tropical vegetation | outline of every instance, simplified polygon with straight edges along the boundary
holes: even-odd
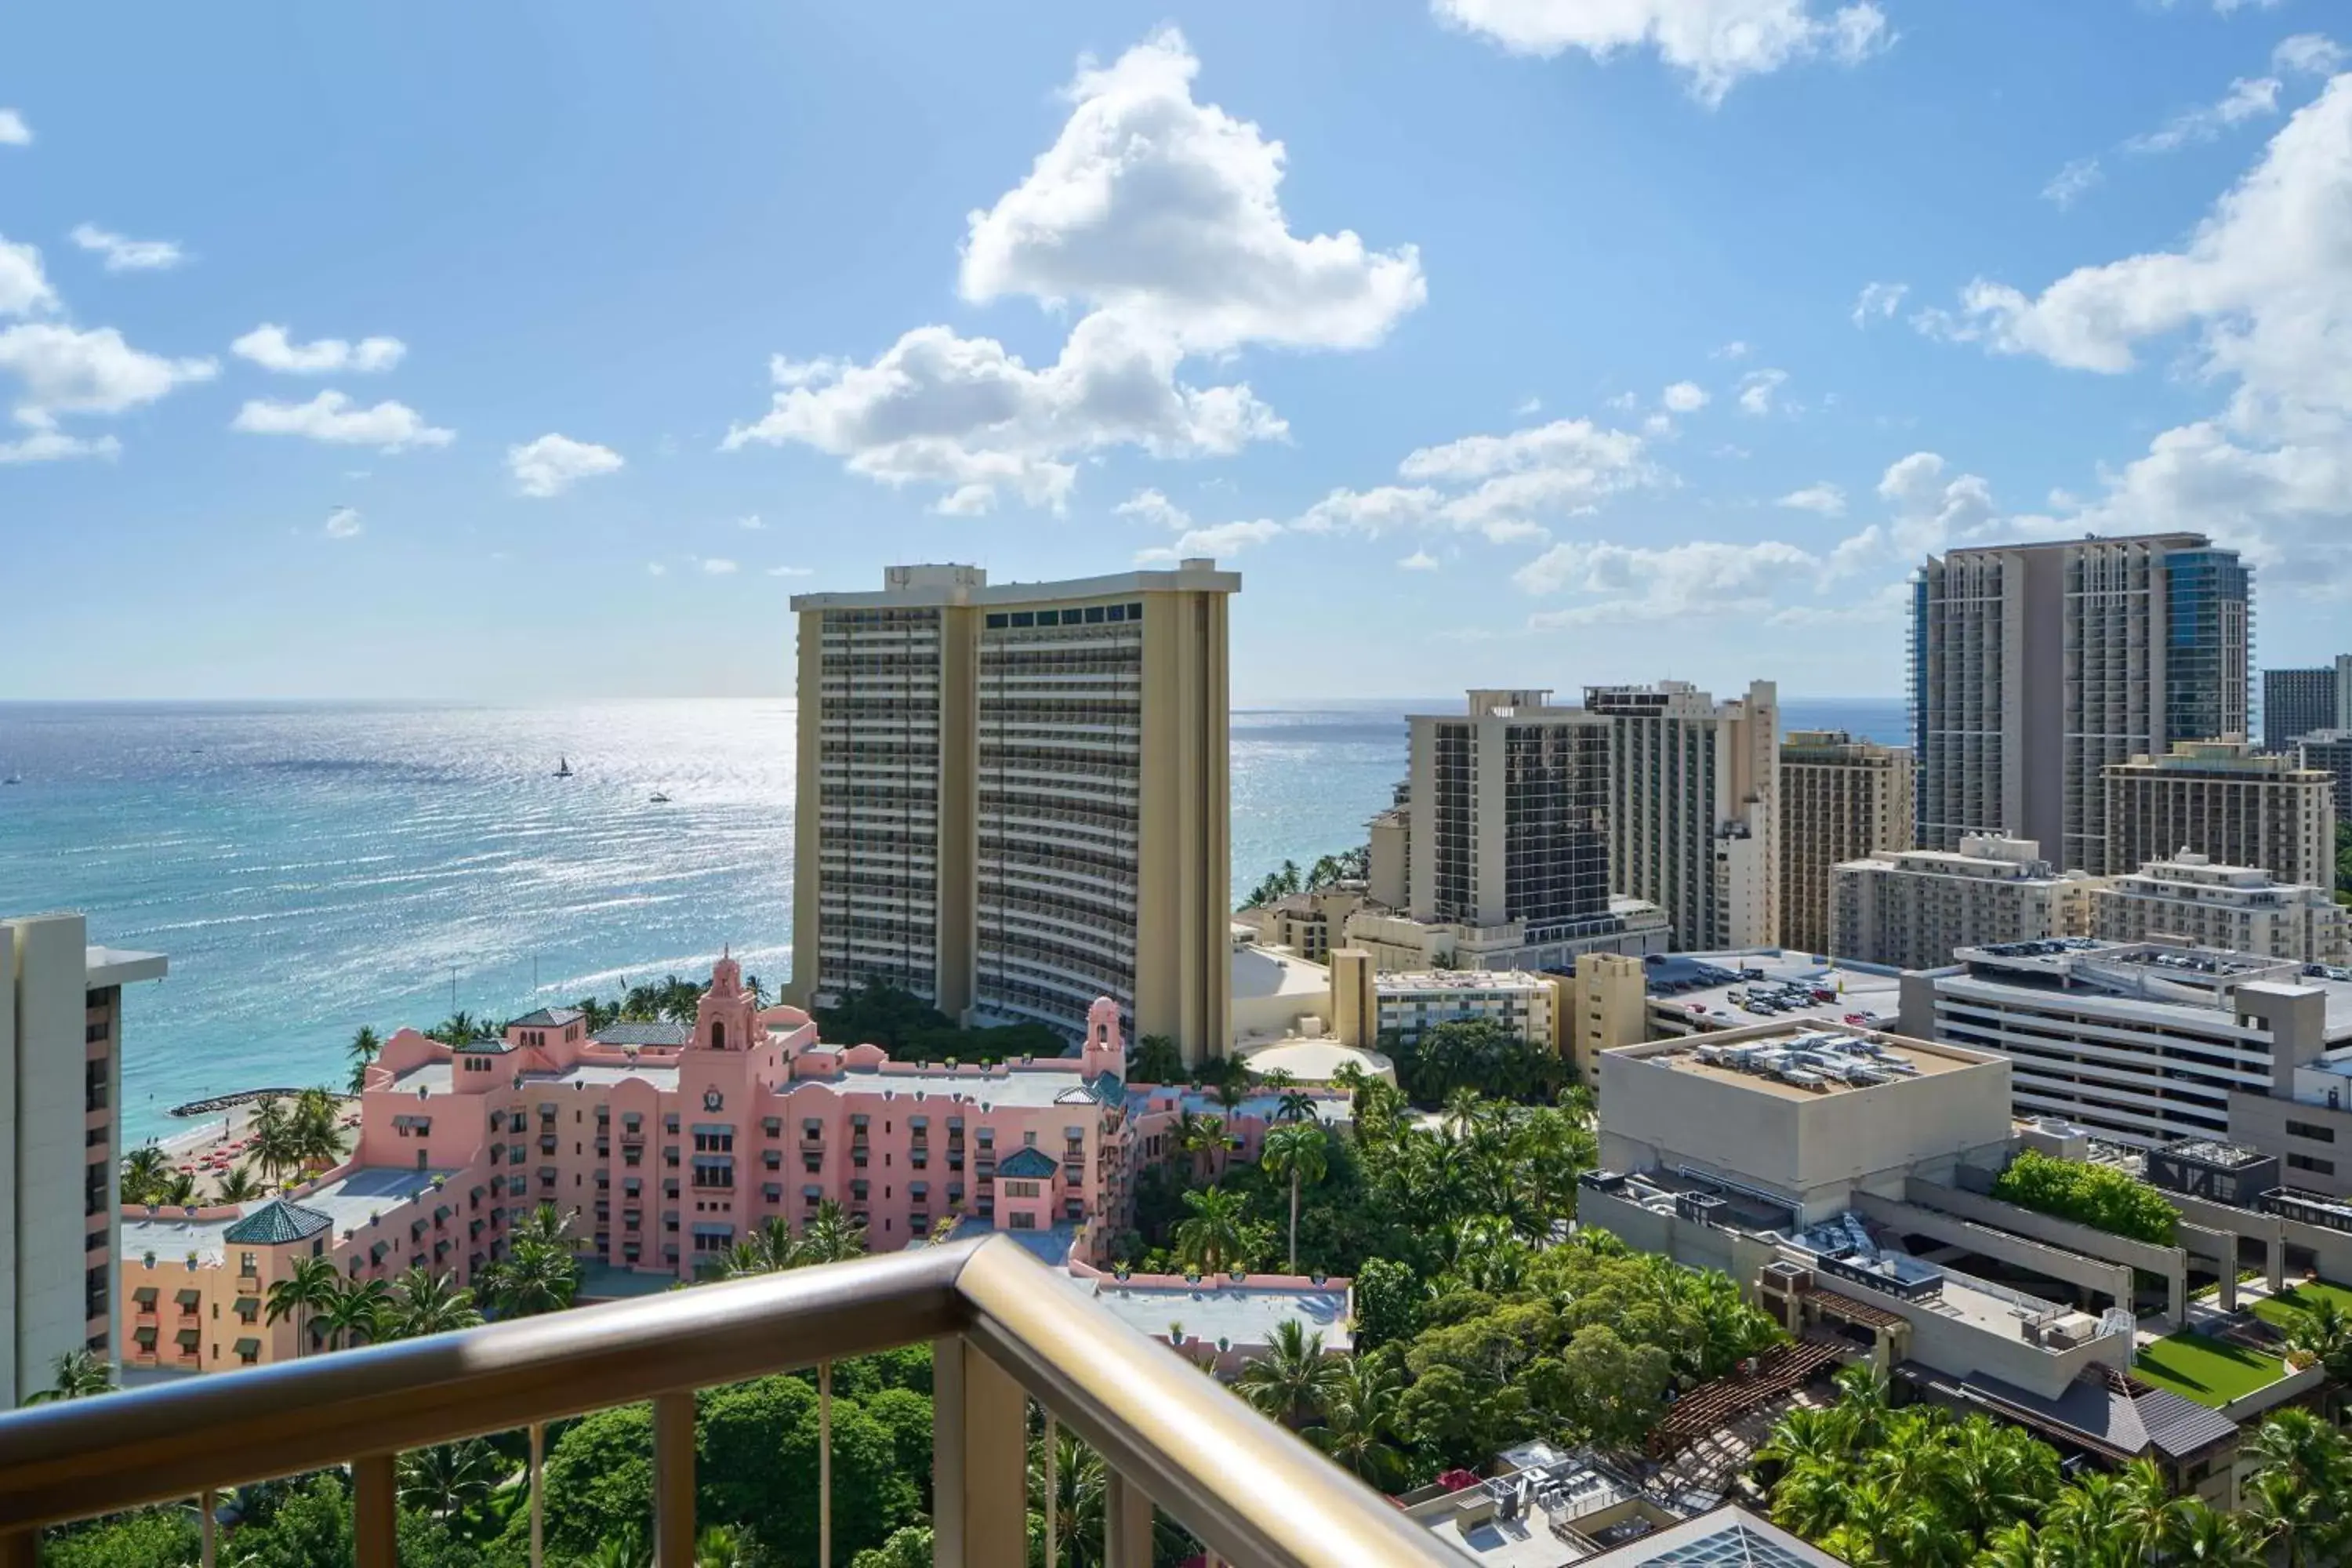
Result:
[[[2019,1153],[1993,1184],[1992,1196],[2025,1208],[2086,1225],[2115,1235],[2162,1246],[2172,1246],[2180,1212],[2157,1189],[2114,1167],[2059,1158],[2028,1149]]]
[[[1369,878],[1369,844],[1337,853],[1320,856],[1304,874],[1296,862],[1286,858],[1278,868],[1264,877],[1241,901],[1244,909],[1258,908],[1290,895],[1321,890],[1346,881],[1361,881]]]

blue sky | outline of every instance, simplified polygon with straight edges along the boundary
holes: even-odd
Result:
[[[1440,694],[1463,686],[1686,677],[1726,689],[1762,676],[1800,695],[1892,695],[1900,684],[1899,582],[1924,550],[2000,537],[2203,527],[2258,559],[2262,662],[2313,662],[2352,640],[2352,82],[2320,0],[1290,0],[1283,5],[535,4],[283,9],[21,7],[0,33],[0,697],[756,695],[789,689],[792,592],[875,584],[887,561],[970,559],[1004,578],[1087,574],[1208,552],[1245,574],[1234,622],[1236,700]]]

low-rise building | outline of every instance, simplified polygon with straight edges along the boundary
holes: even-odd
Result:
[[[1958,850],[1912,850],[1849,861],[1835,867],[1832,953],[1839,958],[1893,968],[1926,968],[1948,963],[1955,948],[2075,934],[2088,919],[2087,896],[2097,882],[2078,873],[2061,873],[2042,858],[2038,842],[1995,834],[1964,836]]]
[[[268,1202],[126,1215],[120,1309],[148,1335],[127,1347],[132,1373],[187,1372],[265,1363],[291,1352],[296,1330],[267,1321],[268,1288],[308,1256],[327,1257],[345,1279],[392,1279],[418,1265],[465,1285],[504,1252],[514,1226],[546,1204],[570,1215],[583,1259],[622,1282],[686,1281],[772,1219],[797,1227],[830,1200],[865,1225],[871,1247],[887,1251],[923,1238],[943,1218],[1006,1231],[1055,1258],[1100,1259],[1128,1215],[1131,1185],[1143,1163],[1177,1156],[1170,1131],[1185,1112],[1222,1115],[1240,1158],[1253,1158],[1279,1108],[1276,1095],[1254,1093],[1231,1109],[1189,1087],[1129,1085],[1117,1001],[1099,1002],[1079,1055],[982,1066],[892,1062],[880,1046],[828,1044],[800,1008],[756,1006],[732,959],[719,961],[691,1029],[625,1024],[592,1036],[577,1011],[548,1008],[511,1021],[500,1037],[450,1047],[405,1028],[388,1040],[366,1077],[357,1142],[345,1164]],[[1346,1095],[1318,1094],[1317,1114],[1343,1122]]]
[[[2176,742],[2163,756],[2140,755],[2105,768],[2106,862],[2110,868],[2138,866],[2186,847],[2224,864],[2263,868],[2283,882],[2333,887],[2335,870],[2335,780],[2329,773],[2300,764],[2296,754],[2266,754],[2238,739]]]
[[[1613,895],[1607,900],[1607,911],[1571,934],[1533,932],[1525,921],[1514,920],[1488,926],[1416,917],[1370,903],[1350,915],[1344,924],[1343,945],[1369,952],[1379,968],[1388,971],[1460,970],[1568,970],[1588,952],[1641,956],[1670,951],[1674,934],[1666,915],[1657,904],[1634,897]]]
[[[1386,973],[1377,971],[1369,953],[1358,949],[1342,949],[1334,955],[1332,973],[1333,1014],[1337,1038],[1360,1049],[1417,1041],[1440,1024],[1477,1020],[1498,1025],[1521,1039],[1558,1048],[1566,977],[1516,971],[1462,971]]]
[[[1327,963],[1334,947],[1343,943],[1345,925],[1349,916],[1368,904],[1364,884],[1349,882],[1285,896],[1235,911],[1234,923],[1252,929],[1257,946],[1282,949],[1316,963]]]
[[[2076,938],[1961,950],[1955,966],[1903,976],[1900,1018],[1905,1032],[2008,1057],[2018,1115],[2058,1118],[2116,1143],[2148,1151],[2195,1139],[2222,1140],[2280,1154],[2294,1184],[2333,1195],[2352,1193],[2352,972],[2202,948]]]
[[[1828,963],[1811,954],[1774,947],[1719,952],[1658,955],[1638,960],[1600,955],[1582,961],[1568,982],[1563,1003],[1562,1049],[1570,1055],[1583,1081],[1595,1081],[1599,1053],[1617,1047],[1742,1027],[1769,1018],[1805,1020],[1827,1026],[1875,1026],[1893,1020],[1899,1007],[1899,975],[1895,971]]]
[[[2261,868],[2220,864],[2195,851],[2183,851],[2171,859],[2154,861],[2091,891],[2090,935],[2104,940],[2126,942],[2164,940],[2308,963],[2340,965],[2352,961],[2352,917],[2324,887],[2284,883]]]

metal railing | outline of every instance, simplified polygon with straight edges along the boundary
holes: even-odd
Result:
[[[1382,1568],[1449,1563],[1446,1549],[1383,1499],[1173,1353],[1051,1277],[1017,1242],[995,1237],[658,1295],[0,1415],[0,1568],[33,1568],[39,1528],[348,1463],[352,1474],[357,1568],[394,1568],[395,1458],[403,1450],[528,1427],[533,1434],[533,1557],[537,1557],[539,1433],[548,1422],[643,1400],[654,1404],[656,1561],[665,1568],[690,1565],[695,1531],[695,1390],[816,1365],[826,1413],[832,1362],[928,1341],[934,1350],[934,1529],[940,1568],[997,1568],[1027,1561],[1029,1400],[1095,1448],[1107,1464],[1105,1568],[1150,1568],[1155,1504],[1235,1568]],[[830,1556],[830,1441],[820,1441],[820,1536]]]

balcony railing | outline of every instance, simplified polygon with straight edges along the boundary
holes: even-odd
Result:
[[[656,1561],[668,1568],[694,1562],[695,1390],[815,1365],[820,1369],[820,1417],[828,1434],[831,1362],[929,1341],[934,1352],[934,1561],[944,1568],[994,1568],[1026,1559],[1028,1402],[1087,1442],[1106,1461],[1105,1568],[1150,1568],[1155,1504],[1236,1568],[1400,1568],[1459,1561],[1391,1504],[1171,1352],[1051,1279],[1016,1242],[995,1237],[755,1278],[0,1415],[0,1568],[33,1568],[39,1528],[348,1463],[353,1478],[357,1568],[394,1568],[395,1462],[399,1451],[529,1426],[537,1436],[546,1422],[647,1399],[654,1405]],[[832,1497],[829,1479],[820,1483],[820,1562],[830,1561]],[[533,1470],[533,1561],[539,1558],[540,1503]]]

